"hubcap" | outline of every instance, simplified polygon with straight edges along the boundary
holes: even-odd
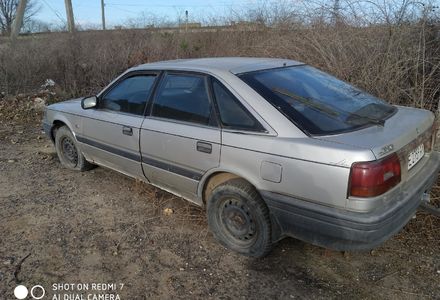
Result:
[[[256,225],[253,219],[250,211],[246,204],[239,200],[233,199],[229,199],[224,202],[221,211],[221,219],[224,226],[229,235],[243,243],[251,243],[256,237]]]
[[[76,166],[76,165],[78,161],[78,155],[76,147],[74,143],[70,138],[66,137],[65,136],[62,140],[61,145],[62,149],[62,153],[65,159],[70,163]]]

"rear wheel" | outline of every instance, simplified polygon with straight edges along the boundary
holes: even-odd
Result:
[[[254,187],[244,180],[235,178],[220,185],[213,190],[208,200],[207,211],[209,227],[216,239],[226,247],[243,255],[255,257],[262,257],[269,253],[272,247],[271,234],[271,223],[268,208]]]
[[[62,126],[56,130],[55,135],[55,147],[60,161],[63,166],[67,168],[72,170],[85,171],[91,169],[94,165],[86,161],[85,157],[83,156],[78,147],[76,140],[70,130],[66,126]]]

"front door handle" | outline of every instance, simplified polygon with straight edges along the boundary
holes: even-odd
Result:
[[[212,154],[212,144],[206,142],[200,141],[198,141],[196,145],[197,151],[210,154],[211,152]]]
[[[132,136],[133,134],[133,129],[131,127],[123,126],[122,132],[125,136],[126,135]]]

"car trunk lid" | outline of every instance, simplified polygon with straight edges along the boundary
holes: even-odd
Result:
[[[408,162],[410,153],[414,151],[419,145],[424,144],[425,152],[431,151],[431,145],[433,130],[434,114],[430,111],[400,106],[396,106],[397,110],[395,114],[385,121],[384,126],[377,125],[373,125],[363,129],[343,134],[315,137],[319,139],[370,149],[378,160],[392,153],[397,152],[401,161],[402,168],[404,173],[408,173]]]

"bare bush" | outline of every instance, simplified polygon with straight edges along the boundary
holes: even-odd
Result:
[[[70,97],[95,93],[117,75],[129,67],[143,63],[169,59],[217,56],[249,56],[280,57],[299,60],[318,67],[352,83],[392,103],[426,108],[436,111],[440,97],[440,39],[438,19],[433,13],[434,9],[429,3],[419,8],[414,2],[404,0],[402,6],[381,6],[381,2],[371,5],[367,14],[360,1],[342,2],[338,12],[338,22],[334,22],[335,7],[325,4],[307,2],[308,7],[293,11],[284,4],[266,6],[233,16],[236,21],[233,26],[223,26],[203,27],[186,32],[178,28],[171,29],[159,28],[80,32],[73,37],[65,33],[54,33],[43,35],[34,35],[22,38],[15,48],[3,47],[0,51],[0,91],[11,93],[27,91],[37,88],[48,78],[53,79]]]
[[[0,34],[9,34],[11,31],[12,25],[15,19],[17,9],[19,2],[18,0],[0,0]],[[25,13],[23,23],[25,26],[29,26],[33,22],[32,17],[40,10],[40,6],[33,0],[26,2]]]

